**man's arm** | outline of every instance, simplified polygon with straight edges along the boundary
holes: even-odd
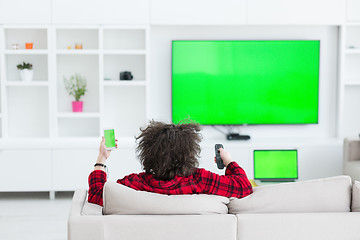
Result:
[[[106,181],[106,174],[104,171],[100,170],[94,170],[94,171],[90,173],[88,180],[89,185],[89,189],[88,194],[89,192],[88,198],[88,202],[91,203],[97,204],[101,206],[103,206],[103,188]]]
[[[96,204],[103,206],[103,188],[107,178],[105,171],[105,163],[107,159],[110,155],[111,151],[107,150],[105,145],[105,141],[104,137],[102,137],[102,141],[100,142],[99,153],[96,163],[101,165],[95,165],[94,167],[94,171],[90,173],[88,180],[89,186],[89,191],[88,202]],[[116,146],[117,148],[117,143]]]
[[[253,192],[251,183],[249,181],[244,170],[234,161],[232,159],[230,153],[226,152],[224,149],[220,148],[220,155],[226,167],[225,175],[220,175],[213,173],[209,171],[203,170],[202,175],[202,179],[201,183],[203,184],[204,193],[211,194],[219,195],[227,197],[231,197],[242,198],[249,195]]]

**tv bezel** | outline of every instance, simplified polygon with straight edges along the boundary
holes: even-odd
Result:
[[[298,179],[299,177],[299,168],[298,153],[298,149],[254,149],[253,152],[253,170],[254,178],[255,180],[259,180],[265,182],[292,182]],[[255,178],[255,152],[257,151],[295,151],[296,153],[296,178]]]
[[[264,39],[260,39],[226,40],[201,40],[197,39],[195,40],[183,39],[181,40],[171,40],[171,122],[176,124],[178,124],[174,122],[173,115],[173,60],[174,42],[190,42],[188,41],[197,42],[209,42],[213,41],[220,42],[227,42],[231,41],[231,42],[254,41],[315,41],[319,42],[319,72],[318,76],[317,103],[317,121],[313,123],[238,123],[230,124],[218,123],[206,124],[200,123],[201,125],[206,126],[235,126],[258,125],[279,125],[279,126],[283,125],[287,126],[288,125],[315,125],[319,124],[319,112],[320,108],[319,104],[320,94],[320,81],[321,59],[321,39]],[[196,120],[189,119],[196,122]],[[184,120],[188,118],[182,119]]]

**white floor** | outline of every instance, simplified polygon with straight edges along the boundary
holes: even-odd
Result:
[[[55,200],[49,200],[49,193],[0,193],[0,240],[28,240],[67,240],[67,220],[70,209],[73,192],[64,192],[56,193],[56,197]]]

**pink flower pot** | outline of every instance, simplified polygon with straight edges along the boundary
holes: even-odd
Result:
[[[73,112],[82,112],[83,110],[83,101],[72,101],[72,108]]]

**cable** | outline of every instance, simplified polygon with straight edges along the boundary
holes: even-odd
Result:
[[[216,125],[210,125],[219,132],[225,135],[226,135],[228,134],[224,132],[216,127],[214,126]]]

